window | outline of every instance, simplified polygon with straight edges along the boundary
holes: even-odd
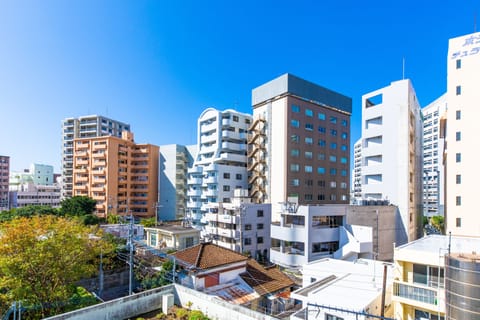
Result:
[[[341,137],[342,139],[346,140],[348,136],[349,135],[345,132],[342,132]]]
[[[323,167],[318,167],[317,169],[317,173],[320,174],[325,174],[325,168]]]
[[[235,115],[233,115],[233,120],[234,122],[238,122],[239,121],[239,117]]]
[[[330,119],[330,123],[335,124],[337,123],[337,118],[333,116],[331,116]]]
[[[300,112],[300,107],[296,105],[292,105],[291,108],[292,112],[296,113]]]
[[[290,167],[290,171],[293,172],[298,172],[299,170],[299,164],[291,164]]]
[[[321,139],[318,141],[318,145],[321,147],[325,147],[326,143],[326,141]]]
[[[456,62],[456,69],[460,69],[461,67],[461,59],[457,59]]]
[[[313,153],[310,151],[305,151],[305,158],[308,159],[312,159],[313,157]]]
[[[248,231],[251,230],[252,230],[252,225],[250,224],[245,224],[244,230]]]
[[[291,122],[291,126],[295,128],[299,128],[300,124],[298,120],[292,119]]]
[[[224,185],[223,187],[223,191],[230,191],[230,186],[228,185]]]
[[[456,120],[460,120],[461,118],[461,110],[456,110]]]
[[[319,194],[317,197],[318,200],[321,201],[325,200],[325,195],[323,194]]]
[[[461,176],[462,175],[458,174],[456,176],[456,184],[461,184]]]
[[[341,181],[340,186],[342,189],[346,189],[347,187],[347,183],[343,182],[342,183]]]
[[[461,141],[461,132],[456,132],[456,141]]]
[[[291,156],[294,157],[298,157],[299,155],[299,150],[297,149],[291,149]]]
[[[456,218],[456,227],[461,227],[461,218]]]
[[[342,144],[341,147],[341,151],[347,151],[348,150],[347,145]]]
[[[314,126],[312,125],[314,124],[306,123],[305,125],[305,129],[308,131],[313,131]]]
[[[461,153],[456,153],[456,161],[457,163],[461,162]]]
[[[341,157],[340,163],[341,162],[342,164],[346,164],[347,162],[347,157]]]
[[[291,141],[297,143],[299,142],[299,136],[297,135],[291,135]]]
[[[336,188],[336,184],[337,186],[336,181],[331,181],[330,184],[331,189],[332,188]]]
[[[461,196],[456,196],[456,206],[461,206]]]
[[[305,201],[312,201],[313,199],[313,195],[311,194],[305,194],[304,197]]]
[[[336,195],[335,194],[331,194],[330,196],[330,200],[332,201],[336,201]]]
[[[292,179],[291,181],[291,185],[294,186],[299,186],[299,179]]]
[[[348,121],[344,119],[342,119],[341,124],[343,127],[347,127],[348,125]]]
[[[337,171],[336,168],[331,168],[330,171],[330,175],[336,175]]]
[[[264,242],[264,241],[263,237],[257,237],[257,243],[259,244],[263,244]]]
[[[332,136],[337,136],[337,130],[333,129],[331,129],[330,132]]]
[[[244,245],[251,245],[251,238],[245,238],[244,241]]]
[[[230,179],[230,173],[224,173],[223,176],[224,179]]]
[[[337,158],[335,157],[337,156],[331,155],[329,157],[330,162],[336,162]]]
[[[341,176],[345,177],[346,175],[347,177],[347,170],[343,169],[342,171],[341,169]]]
[[[313,117],[313,111],[309,109],[305,109],[305,115],[309,117]]]
[[[318,180],[317,183],[318,187],[325,187],[325,181],[323,180]]]
[[[313,143],[313,138],[309,137],[305,137],[305,143],[308,145],[312,145]]]
[[[312,166],[305,166],[304,168],[305,172],[310,173],[314,170],[313,169]]]
[[[337,147],[337,143],[332,142],[330,145],[331,150],[332,149],[336,149]]]
[[[325,120],[326,119],[326,115],[323,113],[319,113],[318,115],[318,119],[321,120]]]
[[[326,158],[325,154],[321,153],[320,153],[318,154],[317,155],[317,160],[325,160]]]
[[[242,174],[237,173],[236,176],[236,180],[242,180]]]
[[[257,226],[257,230],[263,230],[264,228],[264,224],[262,223],[258,223]]]
[[[344,318],[336,316],[337,315],[333,315],[326,313],[325,316],[325,320],[344,320]]]
[[[262,210],[257,210],[257,217],[263,217],[264,215],[264,211]]]
[[[456,86],[456,95],[461,95],[461,86]]]
[[[321,126],[319,126],[318,129],[319,132],[323,134],[326,133],[326,128]]]

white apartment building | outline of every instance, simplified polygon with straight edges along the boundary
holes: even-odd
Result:
[[[121,122],[105,117],[97,115],[89,115],[76,118],[67,118],[62,121],[62,198],[71,197],[73,188],[73,140],[76,138],[87,138],[103,136],[112,136],[121,137],[121,133],[124,131],[130,131],[130,125],[125,123]]]
[[[362,170],[361,172],[362,166],[362,139],[359,139],[354,145],[354,162],[352,178],[352,195],[350,200],[351,204],[360,204],[362,196]]]
[[[30,182],[36,185],[52,185],[55,183],[54,178],[53,165],[38,164],[34,163],[30,165],[29,169],[26,169],[20,172],[18,171],[14,171],[10,172],[10,185],[9,189],[12,191],[18,190],[21,187],[19,186]]]
[[[422,227],[422,148],[422,121],[419,103],[410,80],[407,79],[393,82],[387,87],[363,95],[362,100],[362,166],[361,170],[362,178],[362,200],[370,204],[377,203],[389,203],[398,206],[399,223],[404,232],[397,232],[396,244],[402,244],[416,239],[421,235]]]
[[[271,227],[271,238],[270,261],[288,268],[296,268],[313,261],[330,257],[337,259],[352,260],[359,258],[371,258],[373,254],[372,227],[347,225],[346,220],[348,205],[333,205],[299,206],[289,201],[277,221],[273,216]]]
[[[444,174],[443,157],[444,139],[440,134],[441,118],[446,116],[447,106],[447,96],[444,94],[424,108],[422,109],[423,119],[423,215],[429,217],[439,215],[444,216]]]
[[[435,235],[430,235],[396,248],[394,254],[395,268],[393,290],[394,318],[410,320],[417,319],[439,320],[450,319],[480,319],[480,276],[478,271],[480,267],[480,257],[477,253],[480,246],[480,239],[476,237],[466,237]]]
[[[480,93],[479,87],[480,79],[480,32],[449,39],[449,46],[447,64],[447,98],[448,104],[445,143],[446,186],[445,211],[446,231],[455,235],[478,236],[480,232],[480,220],[478,216],[478,187],[480,179],[480,172],[478,168],[479,153],[478,148],[478,126]]]
[[[186,146],[175,144],[160,146],[160,159],[159,196],[159,201],[157,214],[160,221],[168,221],[180,219],[184,217],[186,212],[187,196],[187,175],[188,169],[192,167],[195,156],[196,146]]]
[[[209,207],[208,212],[205,216],[207,222],[205,238],[213,243],[225,248],[244,254],[248,254],[258,261],[268,261],[269,257],[270,239],[271,211],[271,204],[253,204],[248,197],[248,190],[236,189],[232,203],[212,203]]]
[[[249,171],[250,195],[254,203],[272,203],[272,216],[279,215],[282,209],[281,204],[291,197],[296,197],[299,204],[305,205],[326,204],[348,204],[350,188],[350,119],[352,108],[351,98],[287,73],[252,90],[252,104],[254,119],[249,140]]]
[[[247,132],[252,120],[251,115],[240,113],[231,109],[220,111],[213,108],[207,108],[200,116],[198,120],[198,135],[196,156],[192,168],[188,170],[188,178],[187,182],[188,188],[187,195],[188,199],[187,204],[188,217],[196,228],[200,228],[208,222],[204,219],[210,204],[215,203],[230,203],[234,195],[234,189],[246,189],[248,185],[247,168]]]

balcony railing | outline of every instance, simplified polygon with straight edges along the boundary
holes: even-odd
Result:
[[[395,296],[412,300],[433,305],[437,305],[438,302],[437,291],[433,289],[431,289],[417,285],[402,283],[398,282],[394,282],[394,288],[393,292]]]

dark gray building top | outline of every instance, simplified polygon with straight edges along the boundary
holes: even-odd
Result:
[[[270,81],[252,90],[252,106],[254,107],[259,104],[285,94],[290,94],[311,102],[328,107],[334,108],[351,114],[352,110],[352,99],[348,97],[323,87],[290,74],[287,73],[277,78]]]

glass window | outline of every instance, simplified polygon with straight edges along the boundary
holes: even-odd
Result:
[[[305,158],[308,159],[312,159],[313,157],[313,153],[310,151],[305,151]]]
[[[262,223],[258,223],[257,226],[257,230],[263,230],[264,228],[264,224]]]
[[[337,143],[333,142],[330,144],[330,148],[332,149],[336,149],[337,147]]]
[[[291,135],[291,138],[292,142],[298,143],[299,141],[299,136],[297,135]]]
[[[306,123],[305,125],[305,129],[308,131],[313,131],[314,126],[312,125],[314,124]]]
[[[348,134],[346,132],[342,132],[341,137],[341,138],[345,140],[346,139],[347,139]]]
[[[224,173],[223,176],[224,179],[230,179],[230,173]]]
[[[330,162],[336,162],[337,158],[335,157],[337,156],[331,155],[329,157]]]
[[[262,210],[257,210],[257,217],[263,217],[264,215],[264,211]]]
[[[456,227],[461,227],[461,218],[456,218]]]
[[[305,109],[305,115],[309,117],[313,117],[313,111],[309,109]]]
[[[326,158],[325,154],[321,153],[320,153],[318,154],[317,155],[317,160],[325,160]]]
[[[291,149],[291,156],[294,157],[298,157],[299,155],[299,150],[297,149]]]
[[[461,110],[456,110],[456,120],[460,120],[461,118]]]
[[[306,166],[304,167],[305,171],[305,172],[310,173],[313,171],[312,166]]]
[[[458,174],[456,176],[456,184],[461,184],[461,176],[462,175]]]
[[[291,164],[290,167],[290,171],[294,172],[298,172],[299,170],[299,164]]]
[[[337,118],[333,116],[331,116],[330,119],[330,123],[336,124],[337,122]]]
[[[347,170],[343,169],[341,171],[341,176],[345,176],[343,177],[347,176]]]
[[[300,107],[296,105],[292,105],[291,108],[292,112],[296,113],[300,112]]]
[[[259,244],[263,244],[263,241],[264,243],[263,237],[257,237],[257,243]]]
[[[313,199],[313,195],[311,194],[305,194],[304,197],[305,201],[312,201]]]
[[[292,119],[291,120],[291,126],[295,128],[299,128],[300,123],[299,122],[298,120]]]
[[[299,186],[299,179],[292,179],[291,181],[291,185],[294,186]]]
[[[461,206],[461,196],[456,196],[456,206]]]
[[[223,191],[230,191],[230,186],[228,185],[224,185],[223,187]]]
[[[323,167],[318,167],[317,169],[317,173],[320,174],[325,174],[326,169]]]
[[[305,143],[309,145],[312,145],[313,143],[313,138],[309,137],[305,137]]]
[[[335,168],[330,168],[330,175],[336,175],[337,173],[337,169]]]
[[[456,153],[456,161],[457,163],[461,162],[461,153]]]
[[[318,115],[318,119],[321,120],[325,120],[326,119],[326,115],[323,113],[319,113]]]
[[[319,132],[324,134],[325,132],[326,134],[326,128],[321,126],[319,126],[318,129]]]
[[[347,145],[342,144],[341,147],[341,151],[347,151],[348,147],[347,149]]]
[[[457,59],[456,62],[456,69],[460,69],[461,67],[461,59]]]
[[[250,224],[245,224],[245,226],[244,230],[249,231],[247,230],[252,230],[252,225]]]
[[[461,86],[456,86],[456,95],[461,95]]]
[[[326,143],[326,141],[322,139],[321,138],[318,142],[318,145],[321,147],[325,147]]]
[[[345,127],[348,125],[348,121],[344,119],[342,119],[341,125]]]
[[[237,173],[236,176],[236,180],[242,180],[242,174]]]
[[[332,136],[336,136],[337,134],[337,130],[333,129],[331,129],[330,132]]]
[[[341,162],[342,164],[346,164],[347,162],[347,157],[341,157],[340,163]]]
[[[252,241],[251,243],[251,238],[245,238],[244,241],[244,245],[251,245]]]
[[[323,194],[319,194],[317,198],[320,202],[321,201],[325,200],[325,195]]]
[[[461,141],[461,132],[456,132],[456,141]]]

